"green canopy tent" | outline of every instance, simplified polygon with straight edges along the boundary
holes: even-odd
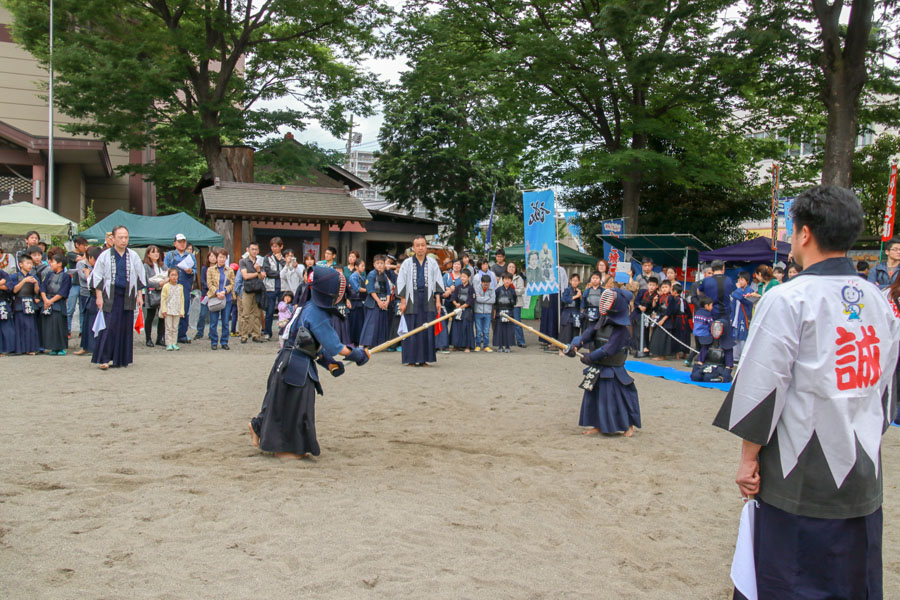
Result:
[[[589,255],[582,253],[563,244],[559,244],[559,264],[564,265],[584,265],[595,266],[598,259]],[[525,255],[524,244],[516,244],[505,248],[506,260],[523,263],[525,260]]]
[[[37,231],[42,239],[47,239],[51,236],[69,236],[77,232],[77,224],[51,211],[29,202],[19,202],[0,207],[0,235],[23,236],[30,231]]]
[[[224,237],[183,212],[170,215],[152,217],[133,214],[117,210],[110,215],[83,232],[82,235],[91,243],[102,243],[107,232],[119,225],[124,225],[129,231],[131,246],[140,247],[151,245],[171,246],[177,233],[184,234],[189,242],[196,247],[222,246],[224,242]]]

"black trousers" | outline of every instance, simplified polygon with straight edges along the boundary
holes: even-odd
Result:
[[[159,307],[145,307],[144,323],[145,331],[145,338],[147,342],[151,342],[151,331],[154,319],[157,318],[157,333],[155,342],[158,346],[164,344],[164,335],[165,331],[164,324],[164,320],[160,315],[158,318]]]

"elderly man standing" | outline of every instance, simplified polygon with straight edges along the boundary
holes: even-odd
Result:
[[[133,362],[133,336],[134,310],[141,310],[143,300],[142,291],[147,285],[143,263],[137,253],[128,248],[129,233],[126,227],[119,225],[112,230],[114,243],[113,247],[103,251],[97,259],[90,277],[90,287],[95,289],[97,307],[102,313],[105,326],[98,334],[91,362],[97,364],[102,371],[110,367],[126,367]],[[93,335],[90,331],[85,335]]]
[[[413,240],[414,256],[402,263],[399,271],[397,284],[402,316],[409,331],[437,318],[440,308],[440,303],[444,288],[441,271],[436,260],[427,256],[427,243],[425,237],[420,235]],[[435,336],[433,330],[428,329],[404,340],[402,347],[402,365],[426,366],[436,361]]]
[[[754,530],[745,532],[738,545],[753,549],[743,569],[735,569],[736,599],[750,597],[771,600],[806,598],[882,599],[882,475],[881,440],[896,410],[895,372],[900,340],[900,323],[876,286],[859,278],[847,255],[863,226],[863,214],[859,201],[850,191],[834,186],[819,186],[803,193],[793,202],[793,257],[804,269],[799,275],[767,292],[758,304],[737,376],[713,424],[743,438],[736,481],[744,499],[755,495],[756,503],[744,509],[754,514]]]
[[[188,327],[190,311],[191,293],[193,286],[195,269],[197,265],[193,254],[187,251],[188,242],[183,234],[177,233],[174,239],[175,249],[166,253],[164,260],[165,268],[178,268],[178,283],[182,286],[184,302],[184,315],[180,320],[178,330],[178,343],[191,343],[188,333]]]

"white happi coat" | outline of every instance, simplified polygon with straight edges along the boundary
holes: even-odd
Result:
[[[900,320],[894,317],[893,309],[876,286],[860,278],[847,258],[834,258],[817,263],[787,283],[774,287],[761,298],[751,323],[749,336],[732,387],[713,424],[763,447],[759,453],[761,484],[759,497],[767,503],[791,513],[808,517],[841,519],[869,515],[882,504],[881,439],[896,411],[896,372],[900,334]]]

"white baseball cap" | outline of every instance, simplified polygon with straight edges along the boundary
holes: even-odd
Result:
[[[184,241],[187,239],[186,238],[183,233],[179,233],[175,235],[175,241]]]

